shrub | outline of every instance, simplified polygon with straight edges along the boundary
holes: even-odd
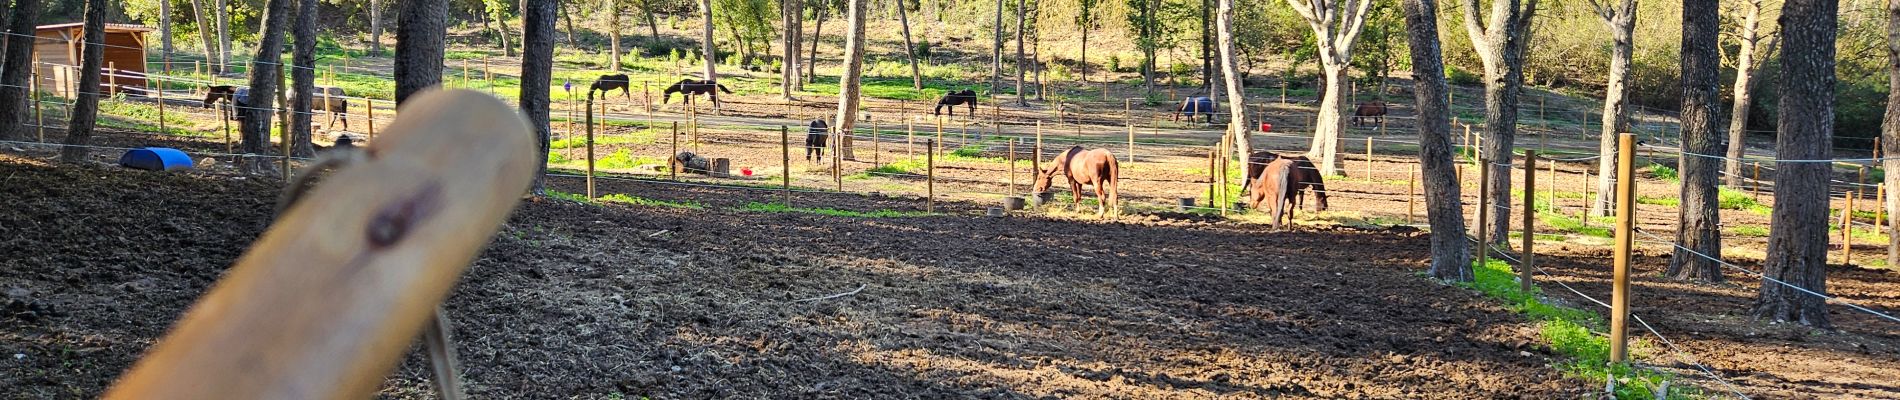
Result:
[[[1482,83],[1482,78],[1478,75],[1457,67],[1448,65],[1446,69],[1446,77],[1451,85],[1467,86],[1478,85]]]

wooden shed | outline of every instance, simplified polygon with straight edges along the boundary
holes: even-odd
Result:
[[[83,36],[84,23],[71,23],[40,26],[36,27],[35,67],[39,89],[63,97],[74,98],[79,73]],[[120,93],[122,89],[128,89],[132,93],[142,93],[147,81],[143,77],[146,70],[145,36],[152,28],[140,25],[107,23],[106,27],[104,56],[106,76],[101,78],[101,84],[108,94]]]

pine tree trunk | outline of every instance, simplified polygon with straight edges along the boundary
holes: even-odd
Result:
[[[374,56],[383,54],[383,27],[382,8],[380,0],[368,0],[368,10],[370,18],[370,38],[371,52]]]
[[[293,42],[293,67],[290,72],[292,91],[295,95],[290,101],[291,152],[293,156],[305,157],[314,156],[315,150],[312,141],[312,105],[315,82],[315,60],[317,0],[298,0],[292,36]]]
[[[229,16],[227,12],[227,0],[214,0],[214,8],[216,20],[216,33],[219,44],[216,53],[217,72],[222,73],[228,72],[227,68],[232,61],[231,56],[232,45],[229,30]]]
[[[546,166],[551,144],[550,106],[551,98],[552,67],[556,34],[555,29],[557,5],[554,1],[537,1],[528,2],[528,6],[523,12],[524,28],[523,37],[521,82],[518,102],[521,109],[528,119],[535,132],[537,146],[536,150],[539,156],[538,171],[530,190],[534,195],[545,195]]]
[[[910,65],[913,78],[913,89],[923,89],[920,69],[916,54],[910,27],[907,17],[907,7],[905,0],[899,0],[897,10],[904,40],[905,52],[908,61]]]
[[[1721,152],[1721,136],[1717,120],[1719,115],[1720,99],[1718,80],[1721,66],[1719,53],[1720,15],[1716,2],[1684,1],[1681,53],[1683,101],[1680,114],[1683,153],[1716,154]],[[1714,282],[1722,282],[1721,266],[1715,261],[1702,256],[1721,258],[1719,198],[1716,186],[1722,161],[1706,157],[1686,156],[1681,158],[1680,173],[1680,206],[1675,250],[1665,274],[1675,278]]]
[[[1244,85],[1240,80],[1239,67],[1239,55],[1235,49],[1235,21],[1233,0],[1218,0],[1218,8],[1216,26],[1218,41],[1217,46],[1227,90],[1230,117],[1229,132],[1232,136],[1237,160],[1249,160],[1251,153],[1250,135],[1251,131],[1247,118],[1245,99],[1243,91]]]
[[[827,16],[826,12],[827,8],[821,1],[815,13],[816,24],[811,41],[810,56],[803,60],[806,68],[805,80],[810,81],[815,80],[815,73],[818,48],[822,35],[822,29]]]
[[[557,9],[559,13],[559,17],[565,24],[565,43],[571,47],[577,47],[578,45],[575,35],[576,30],[574,26],[572,17],[568,7],[569,2],[558,2]]]
[[[1530,38],[1530,24],[1537,8],[1537,0],[1494,2],[1487,28],[1477,22],[1485,20],[1478,7],[1479,0],[1463,0],[1467,32],[1476,46],[1485,70],[1486,123],[1483,128],[1481,158],[1490,163],[1484,167],[1491,169],[1488,191],[1480,195],[1489,196],[1489,205],[1498,207],[1491,210],[1488,237],[1493,244],[1508,245],[1508,234],[1512,219],[1511,172],[1514,142],[1519,115],[1518,103],[1523,83],[1523,62]]]
[[[86,161],[89,151],[90,137],[96,124],[101,94],[101,77],[104,64],[104,29],[108,13],[106,0],[87,0],[85,7],[81,67],[76,98],[71,113],[67,135],[63,143],[67,145],[61,151],[61,161],[69,163],[80,163]]]
[[[1452,149],[1449,105],[1446,98],[1451,89],[1446,85],[1438,28],[1437,5],[1435,0],[1400,0],[1404,12],[1414,76],[1415,96],[1420,147],[1419,154],[1427,216],[1431,233],[1431,260],[1428,274],[1437,279],[1456,282],[1469,282],[1475,279],[1468,245],[1459,184],[1456,175]]]
[[[441,83],[443,68],[448,4],[447,0],[410,0],[399,2],[396,54],[393,64],[393,73],[396,83],[395,99],[399,105],[412,95],[419,93],[423,90]]]
[[[798,0],[785,0],[781,5],[781,22],[784,32],[781,38],[782,60],[780,71],[782,100],[789,101],[794,100],[795,86],[798,81],[797,74],[798,69],[796,61],[799,50],[799,23],[802,18],[802,3]]]
[[[643,8],[648,26],[650,35],[647,40],[651,43],[659,43],[661,38],[657,28],[657,20],[651,0],[643,0]]]
[[[1081,50],[1079,67],[1081,80],[1084,85],[1089,84],[1088,75],[1088,69],[1089,65],[1088,58],[1088,41],[1090,30],[1090,22],[1085,19],[1082,27],[1081,38]],[[1082,12],[1087,13],[1087,11]]]
[[[1889,1],[1886,6],[1887,18],[1887,41],[1889,59],[1888,68],[1890,91],[1883,119],[1881,144],[1883,157],[1892,157],[1900,152],[1900,2]],[[1900,196],[1895,191],[1900,189],[1900,159],[1889,158],[1882,161],[1883,171],[1896,171],[1884,174],[1884,182],[1887,190],[1886,203],[1881,206],[1886,207],[1889,242],[1887,258],[1889,266],[1900,265],[1900,227],[1896,227],[1892,224],[1900,221],[1900,215],[1895,215],[1896,210],[1900,210]],[[4,92],[0,92],[0,96],[5,96]]]
[[[845,65],[839,81],[838,113],[833,124],[837,129],[839,147],[838,156],[846,160],[855,160],[852,136],[858,113],[860,99],[862,70],[866,39],[865,34],[865,0],[847,0],[847,33],[845,51]]]
[[[620,10],[616,9],[608,10],[609,18],[609,28],[610,50],[609,56],[610,70],[616,72],[621,71],[621,56],[624,52],[621,45],[622,19]]]
[[[1025,61],[1026,54],[1025,43],[1027,0],[1018,0],[1016,28],[1016,55],[1015,59],[1016,79],[1015,93],[1018,106],[1027,106],[1028,104],[1024,89],[1026,76],[1025,71],[1026,66]]]
[[[217,51],[216,38],[214,34],[216,28],[206,22],[208,21],[205,17],[206,8],[203,0],[191,0],[192,10],[196,30],[203,43],[207,64],[215,64]]]
[[[1752,106],[1752,95],[1755,88],[1754,78],[1764,58],[1773,51],[1774,43],[1772,38],[1767,52],[1762,52],[1759,59],[1757,55],[1764,38],[1760,30],[1762,0],[1749,0],[1744,3],[1745,14],[1738,43],[1735,80],[1733,86],[1733,99],[1728,127],[1728,148],[1726,153],[1725,178],[1726,185],[1732,188],[1742,188],[1744,183],[1742,166],[1746,150],[1746,136],[1750,110]]]
[[[716,69],[717,57],[714,41],[714,30],[712,0],[700,0],[699,4],[702,10],[703,17],[702,44],[702,51],[704,64],[704,79],[711,81],[717,81],[717,73]]]
[[[1782,75],[1777,88],[1780,95],[1777,129],[1777,158],[1811,160],[1832,158],[1831,144],[1834,125],[1836,33],[1839,9],[1837,0],[1787,0],[1782,11],[1782,36],[1786,46],[1780,58]],[[1787,163],[1776,164],[1772,228],[1764,262],[1765,276],[1818,293],[1826,293],[1826,255],[1829,237],[1829,199],[1830,163]],[[1773,321],[1787,321],[1820,328],[1830,327],[1824,299],[1781,284],[1763,281],[1753,312],[1756,317]]]
[[[159,0],[158,4],[161,51],[163,54],[168,55],[173,52],[171,22],[171,11],[170,4],[173,0]],[[169,59],[164,60],[169,62]]]
[[[280,60],[290,16],[290,12],[296,5],[296,0],[268,0],[261,24],[257,50],[251,63],[248,101],[241,104],[239,114],[243,116],[240,126],[242,153],[249,155],[271,155],[271,123],[276,110],[275,99],[278,93],[281,70],[276,60]],[[266,173],[274,171],[273,163],[257,158],[247,158],[240,163],[245,171],[255,173]]]
[[[17,141],[25,138],[30,127],[26,126],[33,94],[28,92],[35,42],[35,30],[41,5],[39,0],[15,0],[15,5],[9,13],[7,33],[11,33],[5,39],[4,59],[0,61],[0,140]]]
[[[996,0],[994,16],[992,50],[993,50],[991,67],[989,77],[989,94],[994,96],[1000,83],[1001,75],[1001,65],[1003,41],[1003,20],[1004,0]]]
[[[1615,200],[1615,169],[1618,134],[1629,132],[1628,114],[1628,89],[1632,69],[1631,62],[1633,50],[1634,0],[1625,0],[1624,6],[1612,11],[1617,15],[1605,21],[1610,28],[1613,46],[1603,109],[1599,146],[1596,198],[1593,200],[1590,215],[1608,215],[1614,212]]]

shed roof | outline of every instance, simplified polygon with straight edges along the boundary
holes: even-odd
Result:
[[[106,23],[105,25],[107,33],[124,32],[150,32],[156,30],[148,26],[133,24]],[[36,31],[54,30],[63,29],[76,29],[83,28],[84,22],[74,22],[68,23],[36,26]]]

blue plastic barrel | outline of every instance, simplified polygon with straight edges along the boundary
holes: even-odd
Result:
[[[166,171],[192,168],[194,164],[190,157],[185,153],[176,149],[157,147],[147,147],[129,150],[119,159],[119,164],[124,167],[136,169],[156,171]]]

